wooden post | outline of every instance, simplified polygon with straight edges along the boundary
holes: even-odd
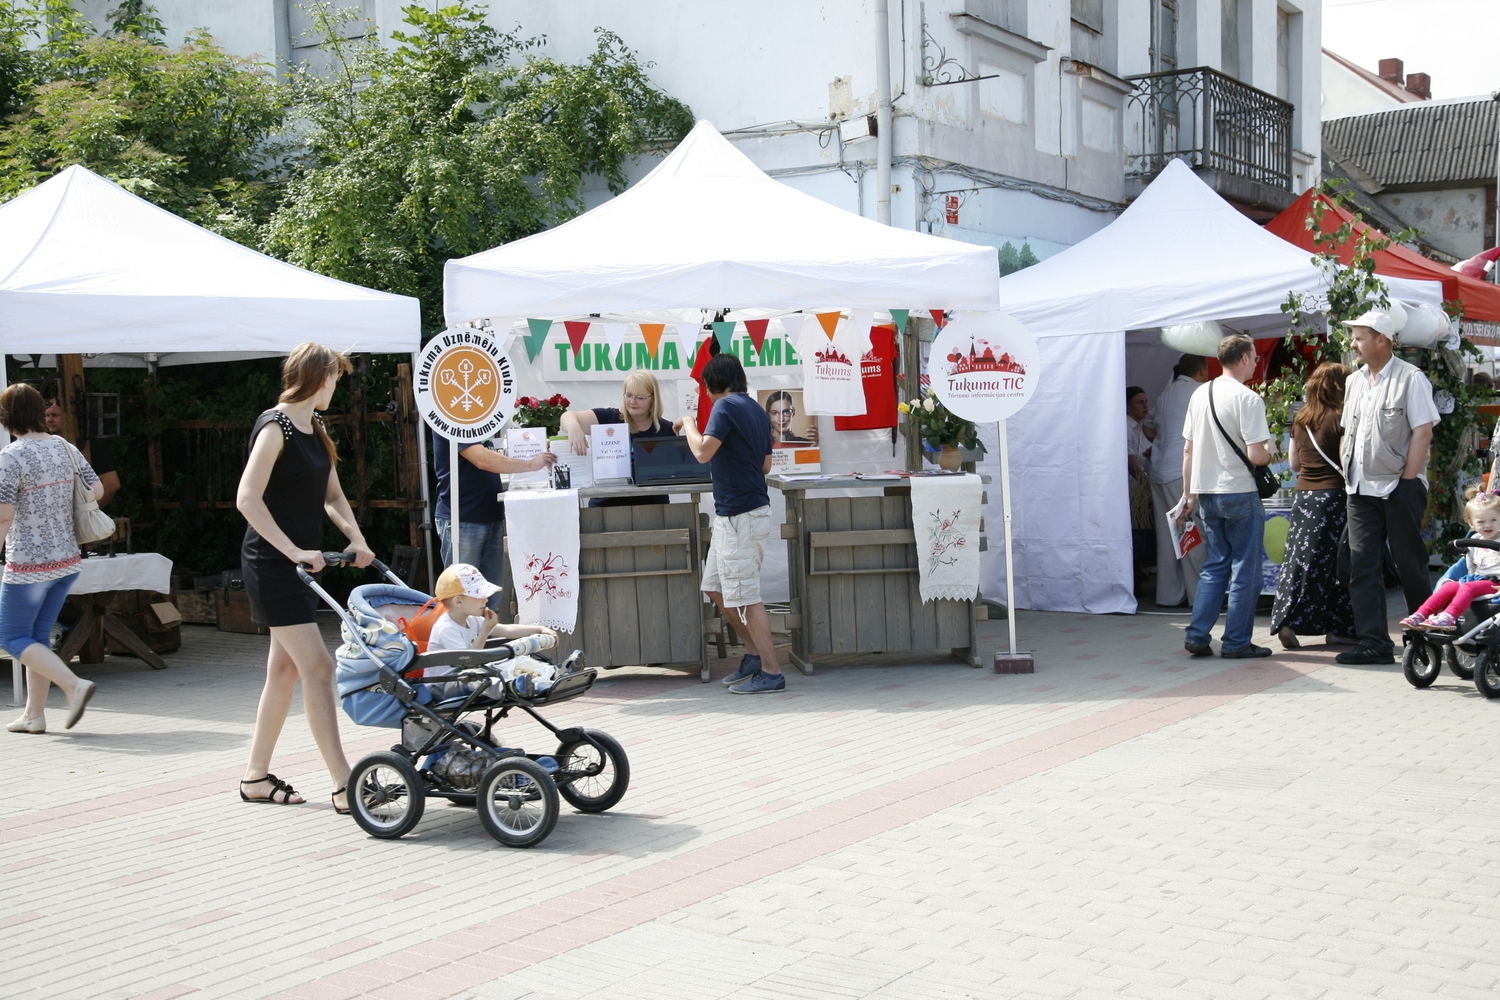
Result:
[[[920,376],[921,372],[920,341],[917,326],[920,321],[914,314],[908,317],[902,337],[901,350],[901,360],[904,377],[901,389],[903,400],[916,399],[920,394]],[[920,471],[922,467],[922,457],[920,437],[916,433],[907,432],[906,443],[905,468],[911,472]]]
[[[408,513],[409,543],[420,550],[426,545],[422,525],[426,512],[422,497],[422,466],[417,438],[420,431],[419,422],[414,405],[411,363],[396,365],[396,387],[394,396],[397,406],[395,431],[399,466],[397,472],[399,489]],[[421,559],[420,564],[425,570],[426,561]],[[429,591],[433,582],[429,580],[426,585]]]
[[[61,418],[60,435],[71,442],[80,442],[84,436],[81,432],[86,422],[84,410],[85,398],[85,387],[82,354],[64,354],[59,356],[59,375],[58,398],[62,413]]]
[[[364,353],[355,355],[353,369],[350,376],[351,384],[347,425],[349,442],[354,458],[356,481],[354,508],[356,520],[363,524],[366,513],[369,489],[365,448],[366,406],[363,377],[369,370],[370,354]]]

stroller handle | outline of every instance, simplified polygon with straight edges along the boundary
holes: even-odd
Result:
[[[335,566],[352,565],[354,561],[354,555],[350,552],[323,552],[323,558],[326,566]],[[391,582],[399,586],[406,586],[405,582],[398,577],[382,562],[378,558],[374,558],[370,565],[384,576]],[[318,590],[312,579],[310,565],[305,563],[298,563],[296,569],[299,577],[306,584]]]
[[[1493,541],[1480,538],[1462,538],[1452,542],[1453,547],[1461,551],[1465,549],[1474,548],[1480,548],[1500,551],[1500,541]]]

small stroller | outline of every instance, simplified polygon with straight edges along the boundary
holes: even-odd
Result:
[[[487,832],[505,846],[532,847],[551,833],[560,812],[559,795],[581,812],[603,812],[620,802],[629,784],[629,763],[621,745],[605,733],[581,728],[558,729],[541,717],[535,709],[582,695],[593,685],[597,672],[583,667],[580,651],[555,667],[533,655],[556,644],[554,637],[539,635],[492,643],[485,649],[420,653],[388,613],[425,604],[429,596],[410,589],[377,559],[372,565],[391,582],[355,587],[345,610],[299,565],[298,576],[341,616],[343,643],[337,651],[337,684],[346,714],[361,725],[400,727],[401,741],[389,750],[369,754],[355,763],[348,781],[348,800],[355,822],[374,838],[399,838],[412,830],[422,818],[426,796],[444,797],[457,804],[476,805]],[[556,736],[560,745],[548,756],[498,745],[492,734],[494,724],[518,708]],[[540,671],[506,671],[506,665],[520,656],[545,665]],[[348,553],[324,553],[330,566],[353,561]],[[422,679],[429,668],[450,668],[452,672],[437,679]]]
[[[1477,598],[1468,611],[1478,622],[1465,633],[1453,634],[1410,628],[1403,629],[1403,672],[1408,682],[1418,689],[1430,687],[1440,675],[1445,659],[1452,673],[1464,680],[1472,680],[1480,693],[1489,700],[1500,696],[1500,618],[1495,617],[1500,608],[1500,594],[1487,598]],[[1500,550],[1500,543],[1476,537],[1455,540],[1452,545],[1461,552],[1469,548]]]

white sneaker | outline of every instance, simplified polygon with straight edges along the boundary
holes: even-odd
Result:
[[[45,717],[38,717],[29,719],[22,716],[6,726],[8,732],[19,733],[41,734],[46,732],[46,726]]]

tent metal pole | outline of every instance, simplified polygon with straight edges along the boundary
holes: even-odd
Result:
[[[890,68],[889,18],[887,0],[874,0],[873,17],[875,24],[876,87],[878,99],[877,120],[877,219],[881,224],[890,225],[892,220],[891,204],[892,135],[892,110]]]
[[[427,429],[425,423],[419,415],[417,425],[417,443],[419,462],[420,484],[420,493],[423,503],[422,526],[428,588],[435,587],[433,548],[433,515],[434,507],[430,497],[426,440]],[[412,355],[412,372],[418,371],[418,355],[415,351]]]
[[[1006,592],[1006,614],[1009,637],[1009,651],[1012,658],[1016,656],[1016,605],[1014,592],[1011,493],[1007,419],[998,421],[998,433],[1000,457],[1002,502],[1004,530]]]

